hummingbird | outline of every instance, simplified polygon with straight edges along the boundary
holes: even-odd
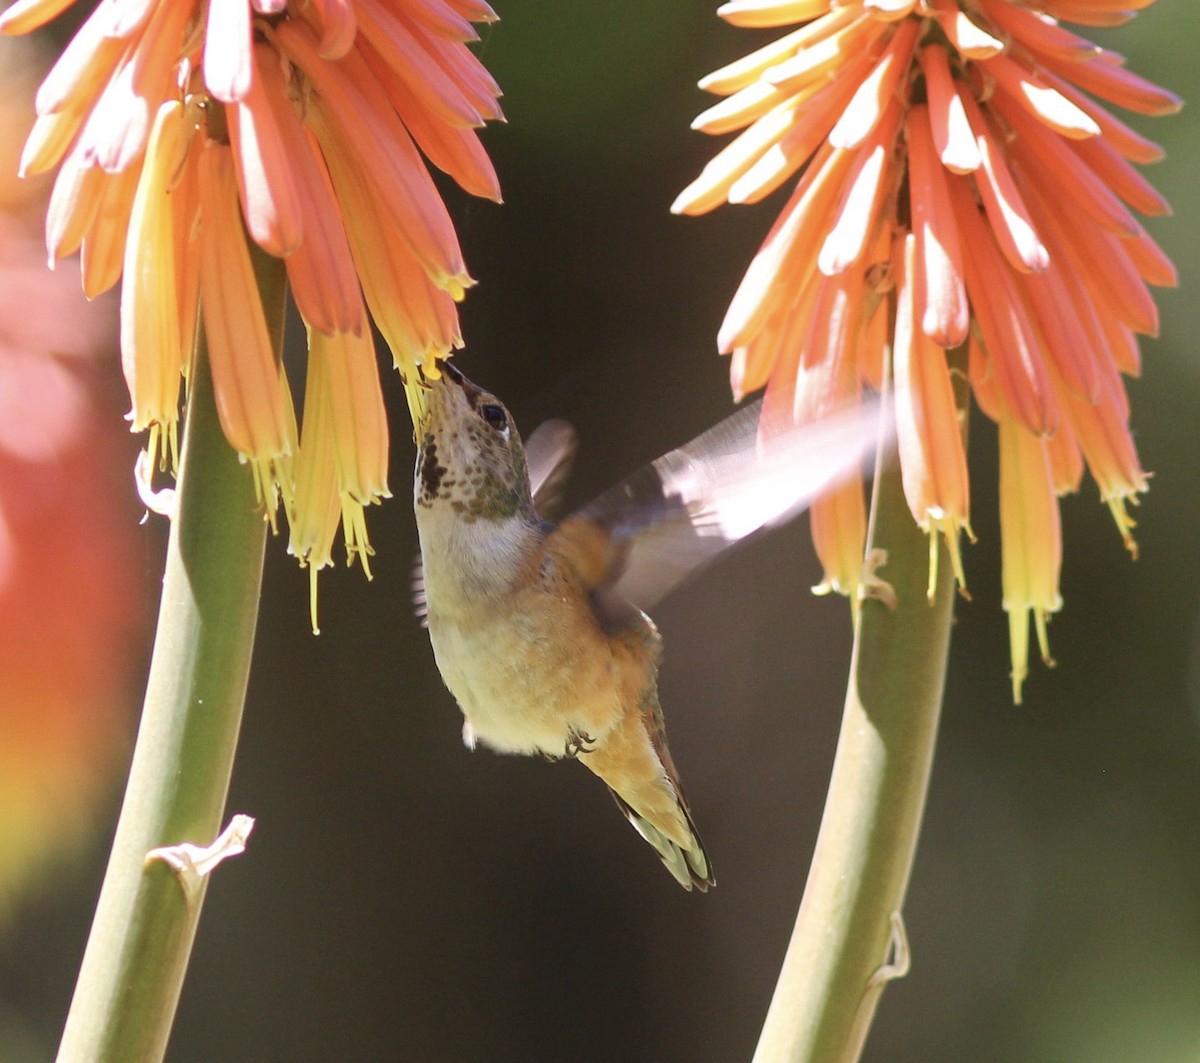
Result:
[[[760,402],[744,407],[692,442],[663,456],[561,520],[561,496],[578,443],[571,425],[556,419],[539,426],[524,444],[504,403],[444,362],[438,379],[426,379],[414,480],[414,505],[420,545],[413,590],[441,675],[464,715],[463,741],[470,750],[481,744],[498,752],[577,760],[607,784],[619,808],[683,888],[705,891],[715,883],[710,859],[700,839],[668,747],[657,683],[663,640],[646,611],[695,571],[753,532],[789,519],[859,466],[881,429],[862,407],[763,439],[759,427]]]

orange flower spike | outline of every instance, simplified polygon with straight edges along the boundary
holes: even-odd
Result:
[[[250,237],[269,254],[284,259],[300,246],[304,232],[302,200],[297,187],[298,172],[304,162],[295,155],[308,152],[303,143],[298,146],[295,137],[285,140],[276,117],[267,85],[284,95],[278,100],[285,106],[289,105],[282,77],[267,75],[256,69],[256,55],[275,68],[278,64],[278,54],[264,46],[251,51],[247,59],[250,79],[240,98],[226,107],[242,212]],[[248,0],[229,0],[248,9]]]
[[[449,75],[470,105],[474,107],[484,121],[504,121],[504,116],[498,100],[502,93],[499,85],[476,55],[460,43],[429,32],[411,17],[406,6],[400,10],[400,16],[408,22],[415,37]]]
[[[1047,271],[1038,275],[1014,274],[1013,280],[1025,299],[1040,337],[1042,352],[1052,363],[1065,386],[1088,401],[1095,401],[1099,388],[1094,341],[1083,321],[1062,276],[1062,271],[1053,261]]]
[[[975,101],[969,95],[963,97],[967,115],[975,134],[982,165],[975,175],[975,183],[998,247],[1013,268],[1021,272],[1042,272],[1049,263],[1048,253],[1032,223],[1028,210],[1013,180],[1000,145]]]
[[[957,87],[951,73],[947,54],[941,46],[935,43],[924,46],[919,53],[920,64],[925,80],[930,126],[939,159],[945,168],[956,174],[972,173],[979,169],[982,162],[975,136],[965,110],[963,91]]]
[[[295,450],[286,399],[271,343],[238,208],[236,182],[230,148],[211,141],[203,146],[199,174],[202,199],[201,264],[202,312],[218,412],[225,436],[240,456],[253,462],[257,494],[272,517],[276,464]]]
[[[911,107],[906,120],[911,226],[916,241],[914,286],[920,330],[940,347],[953,348],[964,342],[969,324],[969,308],[963,276],[961,244],[950,201],[946,173],[939,161],[930,128],[930,110],[924,104]]]
[[[915,521],[930,537],[930,565],[928,595],[931,601],[936,593],[938,549],[935,535],[940,531],[949,549],[954,576],[965,595],[965,579],[960,550],[960,529],[973,539],[969,522],[969,482],[957,408],[945,353],[917,328],[915,286],[915,239],[911,233],[898,238],[894,261],[902,265],[897,288],[893,364],[897,442],[905,494]]]
[[[883,118],[870,137],[855,153],[855,162],[845,181],[844,192],[835,213],[835,220],[818,253],[818,269],[827,276],[837,274],[858,262],[870,244],[885,196],[893,187],[895,174],[895,143],[904,109],[898,98],[893,98]]]
[[[1029,622],[1032,617],[1043,662],[1052,667],[1046,627],[1049,615],[1062,607],[1059,590],[1062,550],[1060,518],[1045,444],[1004,411],[999,422],[1000,507],[1003,607],[1008,614],[1014,704],[1021,704],[1023,684],[1028,674]]]
[[[1101,131],[1096,121],[1083,109],[1046,82],[1043,78],[1022,67],[1005,53],[980,62],[977,68],[995,79],[998,91],[1006,93],[1037,119],[1064,136],[1077,139],[1099,135]]]
[[[200,307],[200,211],[199,168],[201,151],[188,151],[174,188],[169,193],[172,209],[172,225],[174,236],[175,272],[178,289],[176,304],[179,321],[181,372],[185,377],[189,374],[195,343]]]
[[[1151,294],[1132,263],[1122,240],[1097,228],[1069,199],[1050,201],[1042,195],[1043,187],[1031,183],[1026,186],[1031,198],[1040,198],[1040,215],[1045,233],[1070,257],[1091,293],[1094,301],[1113,312],[1137,332],[1146,335],[1157,335],[1159,327],[1158,309]]]
[[[177,449],[175,444],[182,359],[177,287],[173,203],[167,193],[187,147],[183,104],[172,101],[159,106],[132,209],[124,262],[120,320],[122,365],[132,401],[132,431],[140,432],[154,424],[160,428],[153,441],[164,448],[161,454],[150,454],[153,463],[164,468]]]
[[[203,67],[205,87],[214,98],[227,104],[236,104],[247,99],[254,80],[252,61],[252,14],[250,0],[208,0]]]
[[[923,24],[916,20],[907,20],[899,26],[871,73],[862,80],[857,90],[829,135],[829,141],[835,147],[854,149],[860,146],[882,121],[901,81],[908,74],[913,50]],[[844,72],[841,79],[853,83],[859,79],[848,77],[848,72]]]

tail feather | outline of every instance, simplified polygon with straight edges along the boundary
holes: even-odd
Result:
[[[609,789],[622,812],[644,840],[653,847],[672,876],[687,890],[698,889],[702,892],[715,885],[711,864],[685,805],[681,800],[679,806],[686,819],[690,835],[687,848],[670,837],[634,809],[615,790]]]

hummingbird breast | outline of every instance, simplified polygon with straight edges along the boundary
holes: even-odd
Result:
[[[458,598],[433,572],[426,571],[430,637],[438,666],[477,740],[500,752],[562,757],[574,748],[598,745],[621,720],[628,690],[644,687],[651,662],[634,660],[627,643],[615,643],[602,632],[576,574],[555,552],[543,546],[526,557],[519,570],[506,585],[474,601]]]

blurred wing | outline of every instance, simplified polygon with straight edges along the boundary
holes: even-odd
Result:
[[[568,422],[556,419],[545,422],[537,427],[525,442],[524,447],[535,511],[544,518],[553,520],[562,504],[562,493],[569,478],[578,444],[577,433]]]
[[[742,409],[690,443],[667,454],[600,496],[577,514],[580,518],[598,523],[612,538],[611,562],[595,596],[603,618],[619,625],[628,613],[627,602],[644,611],[726,549],[762,528],[777,526],[797,516],[814,498],[835,486],[862,465],[881,437],[891,435],[877,402],[867,403],[759,441],[760,401]]]

